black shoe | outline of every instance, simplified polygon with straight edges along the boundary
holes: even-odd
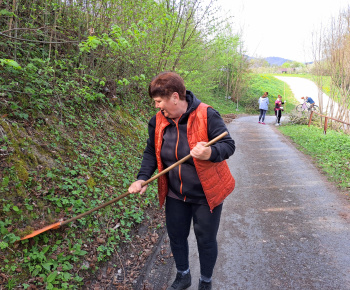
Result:
[[[211,290],[212,288],[212,282],[207,282],[200,280],[199,281],[198,290]]]
[[[176,278],[172,285],[168,288],[169,290],[178,289],[176,290],[186,289],[190,287],[191,285],[191,276],[190,271],[188,274],[182,275],[181,273],[177,273]]]

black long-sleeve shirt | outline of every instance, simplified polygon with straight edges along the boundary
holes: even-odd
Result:
[[[191,91],[187,91],[186,98],[188,105],[188,109],[181,117],[178,122],[178,128],[172,119],[167,118],[170,124],[165,128],[161,152],[161,158],[165,168],[170,166],[190,153],[190,150],[187,138],[187,122],[190,113],[197,108],[201,101],[196,98]],[[198,203],[206,202],[204,193],[195,168],[192,157],[184,163],[168,172],[167,175],[169,182],[169,189],[181,199],[185,199],[186,195],[186,201],[190,201]],[[150,178],[157,168],[157,164],[155,150],[155,136],[156,116],[153,116],[149,122],[148,127],[149,136],[146,148],[144,152],[140,170],[137,177],[138,180],[146,180]],[[214,162],[220,162],[230,157],[235,152],[235,143],[229,134],[211,146],[212,152],[209,161]],[[210,141],[227,130],[225,123],[217,111],[210,107],[207,112],[208,126],[208,138]],[[178,146],[176,149],[177,138],[179,138]]]

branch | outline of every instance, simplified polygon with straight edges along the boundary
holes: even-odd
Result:
[[[52,27],[48,26],[47,27],[31,28],[13,28],[0,32],[2,33],[9,32],[15,30],[39,30],[45,28],[50,28]],[[59,26],[53,26],[52,28],[58,27]]]
[[[40,43],[47,44],[56,44],[73,43],[79,43],[79,41],[70,41],[54,42],[44,41],[32,40],[20,38],[13,37],[2,33],[0,31],[0,36],[2,36],[13,39],[21,41],[30,42]]]
[[[30,96],[35,95],[35,93],[31,93],[19,91],[11,90],[3,88],[0,89],[6,91],[10,92],[23,94],[30,95]],[[42,96],[53,96],[56,94],[39,94]]]

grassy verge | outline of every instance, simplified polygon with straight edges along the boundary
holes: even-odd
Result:
[[[314,158],[316,162],[322,169],[330,180],[336,183],[341,188],[350,192],[350,136],[339,132],[329,130],[325,136],[323,133],[323,129],[314,126],[296,125],[288,125],[286,126],[280,127],[281,132],[291,138],[298,146],[300,150]]]

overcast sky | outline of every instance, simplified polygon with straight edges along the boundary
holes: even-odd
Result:
[[[350,0],[244,0],[218,0],[218,3],[223,7],[226,12],[230,9],[230,14],[234,16],[233,21],[233,26],[237,31],[241,31],[243,36],[244,46],[249,56],[260,57],[281,57],[295,61],[304,62],[313,61],[312,54],[312,31],[319,31],[318,27],[322,24],[324,25],[330,22],[331,17],[338,16],[340,11],[350,6]]]

